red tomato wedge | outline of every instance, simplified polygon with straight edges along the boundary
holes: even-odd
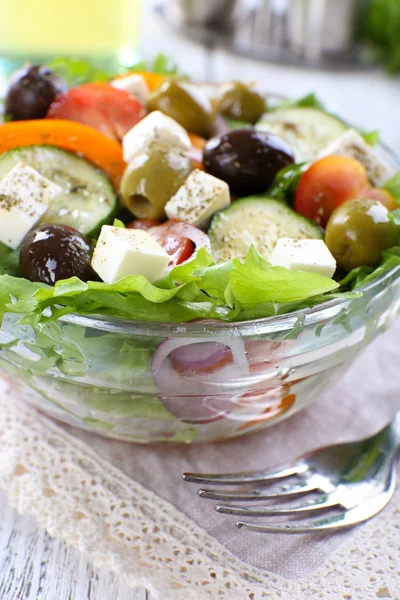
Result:
[[[88,83],[72,89],[56,98],[50,106],[46,118],[51,119],[64,119],[79,122],[90,126],[99,131],[108,137],[117,141],[121,141],[124,135],[140,120],[147,114],[141,102],[126,92],[115,88],[105,83]]]
[[[356,198],[361,190],[368,185],[368,177],[365,167],[355,159],[343,156],[329,156],[316,161],[301,177],[295,194],[294,207],[295,211],[324,227],[333,211],[340,205],[349,200]]]
[[[195,249],[195,244],[189,235],[191,234],[191,230],[197,230],[193,227],[182,222],[170,220],[159,226],[151,228],[149,232],[165,250],[170,256],[170,261],[169,266],[174,266],[182,263],[191,257]]]

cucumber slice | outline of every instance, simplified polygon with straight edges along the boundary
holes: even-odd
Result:
[[[256,125],[256,129],[266,130],[284,139],[291,147],[295,154],[296,163],[314,161],[320,151],[337,138],[350,127],[338,118],[321,110],[305,107],[299,107],[297,108],[279,110],[264,114]]]
[[[304,239],[312,238],[322,239],[322,233],[318,226],[295,212],[284,203],[270,198],[257,196],[251,196],[234,202],[230,207],[214,215],[208,231],[213,256],[217,262],[223,262],[235,257],[243,260],[252,244],[262,256],[269,260],[278,239],[282,237]]]
[[[16,148],[5,153],[0,157],[0,179],[4,177],[17,163],[24,163],[35,169],[42,175],[60,186],[64,190],[53,201],[41,222],[67,225],[79,230],[83,235],[94,236],[105,222],[109,222],[116,210],[117,204],[117,197],[110,182],[104,173],[80,156],[53,146],[40,145]]]

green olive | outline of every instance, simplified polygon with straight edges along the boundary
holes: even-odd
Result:
[[[143,219],[160,219],[165,217],[164,208],[169,199],[173,196],[185,181],[193,169],[191,161],[185,152],[176,147],[172,147],[155,142],[148,145],[143,151],[136,154],[126,169],[121,180],[120,193],[123,202],[136,218]]]
[[[221,86],[219,93],[219,98],[217,107],[217,111],[226,117],[255,124],[257,121],[266,110],[266,100],[256,90],[249,86],[237,81],[232,81]]]
[[[147,107],[150,111],[159,110],[163,112],[175,120],[187,130],[204,137],[208,137],[212,134],[214,125],[214,111],[210,100],[205,91],[200,87],[186,81],[174,80],[166,80],[148,96]]]
[[[399,240],[399,229],[388,217],[388,209],[378,201],[367,199],[355,199],[346,202],[338,207],[332,214],[328,222],[326,230],[326,244],[336,260],[339,267],[347,271],[360,266],[376,267],[381,263],[382,251],[397,244]]]

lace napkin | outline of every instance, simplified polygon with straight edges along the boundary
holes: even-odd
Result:
[[[259,434],[229,442],[204,446],[149,447],[106,440],[90,434],[58,425],[3,392],[0,396],[0,488],[7,492],[10,504],[24,514],[32,514],[51,534],[89,553],[96,565],[110,568],[131,586],[144,585],[160,600],[218,599],[235,600],[325,598],[400,598],[400,491],[382,514],[365,525],[346,533],[329,536],[292,536],[251,534],[235,529],[235,519],[214,514],[211,503],[197,498],[194,487],[181,482],[180,476],[183,470],[233,470],[266,466],[293,458],[301,452],[321,444],[367,435],[382,426],[400,406],[397,341],[400,335],[400,320],[360,356],[340,382],[311,408],[289,420]]]

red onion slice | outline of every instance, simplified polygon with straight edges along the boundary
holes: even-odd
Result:
[[[200,424],[209,423],[222,418],[231,412],[235,405],[234,394],[230,393],[232,386],[229,382],[240,377],[248,375],[249,370],[245,354],[243,339],[227,340],[219,338],[212,338],[204,342],[199,342],[196,337],[186,339],[169,339],[160,344],[154,356],[152,363],[152,372],[154,380],[159,389],[159,397],[161,401],[171,413],[183,422]]]

